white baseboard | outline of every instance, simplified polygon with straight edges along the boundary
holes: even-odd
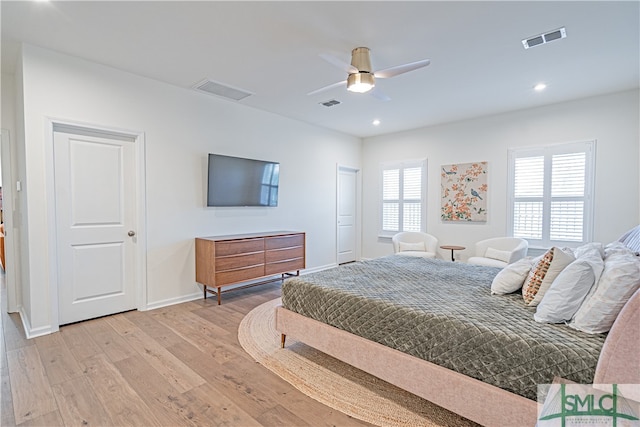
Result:
[[[24,306],[20,305],[18,308],[18,312],[20,316],[22,325],[25,332],[25,337],[28,339],[50,334],[54,331],[51,325],[48,325],[37,328],[32,328],[30,324],[29,319],[24,310]]]
[[[156,309],[173,305],[191,301],[203,298],[203,293],[201,292],[191,294],[177,297],[159,301],[147,304],[145,309],[139,309],[140,311],[144,311]]]
[[[301,271],[301,275],[304,275],[329,269],[334,268],[338,266],[338,264],[334,263],[330,264],[329,264],[312,268]]]
[[[201,292],[191,294],[168,299],[150,303],[148,303],[144,309],[140,308],[137,310],[144,311],[151,310],[200,299],[203,299],[203,293]],[[337,267],[337,264],[334,263],[308,269],[302,270],[299,274],[304,275],[312,273]],[[230,286],[225,286],[224,290],[231,290],[235,287],[240,287],[246,284],[252,283],[249,281]],[[274,281],[277,281],[277,275],[274,275]],[[258,279],[255,281],[261,280],[265,280],[263,279]]]

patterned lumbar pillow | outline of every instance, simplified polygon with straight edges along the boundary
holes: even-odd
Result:
[[[556,247],[549,249],[531,270],[522,289],[523,296],[525,303],[529,306],[537,306],[554,280],[563,269],[575,260],[574,256]]]

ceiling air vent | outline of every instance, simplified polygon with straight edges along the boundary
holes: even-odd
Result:
[[[331,100],[326,101],[319,103],[322,105],[326,107],[331,107],[337,105],[339,105],[341,102],[337,100],[333,99]]]
[[[216,82],[209,80],[203,80],[192,87],[199,91],[238,101],[252,95],[252,93],[226,85]]]
[[[550,42],[556,40],[561,39],[566,37],[566,30],[564,27],[547,33],[541,34],[521,41],[525,49],[527,49]]]

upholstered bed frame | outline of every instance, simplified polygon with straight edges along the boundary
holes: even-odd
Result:
[[[534,401],[382,345],[290,311],[280,306],[276,308],[276,328],[282,335],[282,346],[285,346],[285,336],[289,336],[351,365],[482,425],[493,426],[536,425],[538,404]],[[640,384],[640,290],[635,293],[622,310],[608,335],[600,355],[594,378],[594,384]]]

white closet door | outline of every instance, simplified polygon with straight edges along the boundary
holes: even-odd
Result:
[[[357,185],[357,171],[350,169],[346,169],[340,168],[338,175],[338,216],[337,220],[338,236],[338,254],[337,256],[339,264],[356,261],[356,244],[357,246],[356,223]]]
[[[65,324],[134,309],[136,285],[135,270],[135,225],[136,221],[135,202],[135,141],[60,132],[54,132],[54,143],[57,247],[58,255],[59,325]]]

